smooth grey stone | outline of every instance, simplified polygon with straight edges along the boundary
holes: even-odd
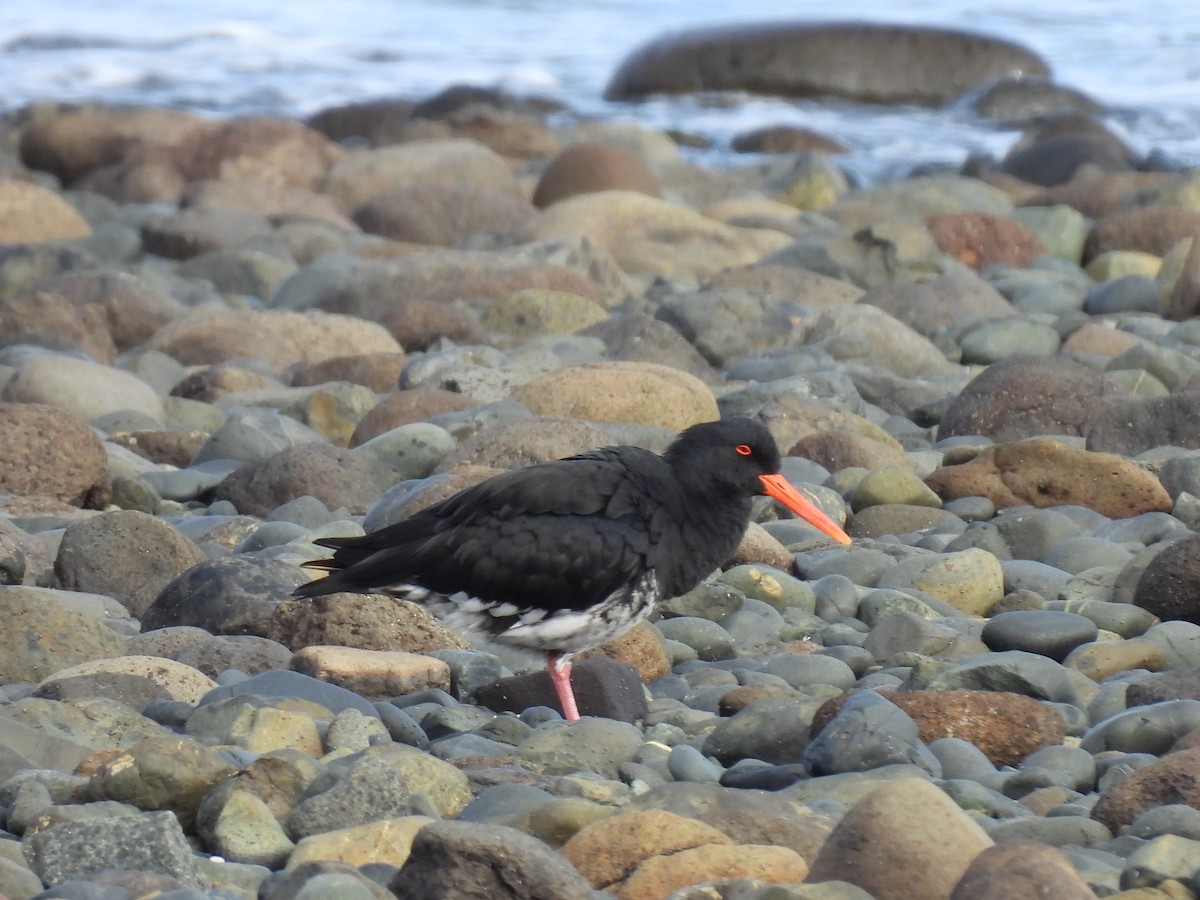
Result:
[[[832,621],[840,617],[856,617],[860,598],[856,585],[846,577],[839,575],[831,575],[822,578],[811,584],[815,594],[815,610],[817,614],[828,621]]]
[[[664,638],[680,641],[694,649],[701,660],[718,660],[731,658],[734,653],[734,639],[727,631],[715,622],[695,617],[679,617],[671,619],[664,619],[655,624]]]
[[[998,318],[978,321],[970,324],[958,336],[957,342],[961,350],[963,364],[978,364],[985,365],[1016,356],[1051,356],[1058,350],[1060,343],[1059,335],[1052,327],[1026,319],[1012,318]]]
[[[377,436],[354,448],[354,453],[367,460],[372,470],[378,473],[383,483],[420,478],[430,475],[436,467],[456,446],[455,440],[445,429],[423,422],[414,422],[397,427]]]
[[[853,621],[841,621],[829,625],[822,629],[816,636],[818,642],[827,647],[845,645],[863,647],[869,636],[868,631],[864,628],[856,627]]]
[[[1095,531],[1094,536],[1120,544],[1139,543],[1146,546],[1159,542],[1168,536],[1185,536],[1191,533],[1187,526],[1166,512],[1148,512],[1136,516],[1114,520]]]
[[[908,611],[922,618],[932,621],[945,612],[936,609],[929,604],[907,592],[890,589],[877,589],[869,592],[862,598],[858,611],[858,617],[871,628],[875,628],[888,613],[899,611]]]
[[[968,812],[979,812],[990,818],[1003,819],[1017,818],[1030,815],[1028,808],[997,790],[986,786],[975,779],[955,778],[938,780],[937,784],[959,807]]]
[[[214,688],[201,698],[197,708],[238,696],[256,696],[274,700],[295,697],[311,700],[325,707],[336,714],[347,708],[357,709],[366,715],[378,716],[375,706],[359,695],[340,686],[289,670],[272,670],[247,678],[235,684]]]
[[[1188,805],[1176,803],[1152,808],[1137,816],[1129,828],[1129,833],[1142,838],[1151,838],[1163,834],[1173,834],[1193,840],[1200,840],[1200,810]]]
[[[455,818],[459,821],[472,822],[495,822],[500,823],[554,799],[554,795],[543,789],[527,784],[512,783],[494,785],[483,789]]]
[[[335,520],[335,516],[321,500],[311,495],[303,495],[287,502],[273,510],[268,519],[272,521],[280,521],[292,523],[301,526],[310,530],[318,528]]]
[[[1023,507],[1018,510],[1003,511],[989,523],[999,531],[1014,560],[1040,560],[1050,551],[1068,539],[1079,536],[1084,528],[1064,512],[1056,509],[1031,509]]]
[[[879,577],[896,562],[893,556],[880,550],[867,547],[856,547],[852,553],[841,549],[831,550],[820,548],[799,552],[794,555],[796,569],[809,579],[816,580],[833,575],[842,576],[859,585],[874,585]],[[815,611],[815,593],[812,600]]]
[[[373,707],[394,741],[421,749],[427,749],[429,745],[428,737],[420,726],[408,713],[389,702],[376,702]]]
[[[1146,610],[1128,603],[1093,600],[1050,600],[1045,609],[1079,614],[1088,618],[1095,623],[1098,628],[1116,633],[1125,638],[1135,637],[1143,634],[1156,623],[1156,617]]]
[[[771,657],[764,663],[764,671],[780,678],[794,688],[804,688],[815,685],[829,685],[845,691],[853,686],[857,678],[852,668],[843,661],[827,654],[813,653],[809,654],[782,654]]]
[[[1137,772],[1157,762],[1160,757],[1153,753],[1137,752],[1127,753],[1116,751],[1097,754],[1097,789],[1100,795],[1108,792]]]
[[[469,345],[438,351],[427,352],[412,358],[403,368],[399,377],[399,389],[408,389],[427,384],[439,385],[447,376],[456,371],[476,367],[500,368],[506,365],[510,360],[507,354],[495,348],[483,346]]]
[[[719,783],[724,770],[694,747],[684,743],[673,746],[667,758],[667,765],[673,780],[702,783]]]
[[[1161,382],[1173,393],[1178,390],[1200,372],[1200,361],[1180,350],[1158,344],[1137,344],[1114,356],[1105,367],[1106,371],[1129,369],[1144,370]],[[1153,279],[1146,278],[1154,291],[1158,291],[1158,283]],[[1155,307],[1151,312],[1159,311]]]
[[[1080,746],[1093,755],[1105,751],[1116,750],[1128,753],[1149,753],[1159,755],[1165,752],[1182,736],[1200,727],[1200,700],[1182,699],[1134,707],[1096,724],[1083,736]]]
[[[1065,592],[1071,578],[1070,574],[1032,559],[1000,560],[1001,569],[1004,577],[1004,589],[1006,593],[1022,590],[1030,591],[1048,601],[1056,599]]]
[[[967,660],[933,676],[926,686],[932,690],[972,689],[977,690],[1007,691],[1037,698],[1072,703],[1078,702],[1079,692],[1068,671],[1060,664],[1046,657],[1022,651],[1001,651]]]
[[[311,532],[309,528],[287,521],[267,521],[254,530],[255,531],[237,544],[235,552],[241,554],[253,553],[266,548],[277,547],[305,537]]]
[[[1155,887],[1165,880],[1189,881],[1194,880],[1200,868],[1197,863],[1200,858],[1200,842],[1173,834],[1164,834],[1149,840],[1130,854],[1121,876],[1121,887],[1127,890],[1145,887]]]
[[[1068,846],[1104,846],[1113,838],[1105,825],[1096,820],[1081,816],[1066,816],[1044,817],[1028,815],[1023,818],[1008,819],[987,825],[985,829],[997,843],[1024,841],[1055,847]]]
[[[1158,313],[1160,288],[1155,280],[1147,276],[1138,274],[1129,274],[1099,283],[1083,297],[1083,310],[1092,316],[1129,312]],[[1132,365],[1122,365],[1115,368],[1130,368]]]
[[[946,780],[968,780],[995,771],[995,767],[989,758],[973,744],[961,738],[939,738],[928,745],[930,750],[938,759],[942,768],[942,777]]]
[[[1076,575],[1086,570],[1100,566],[1121,566],[1134,557],[1132,553],[1114,542],[1086,535],[1082,535],[1063,540],[1048,551],[1041,561],[1053,567]]]
[[[446,663],[450,668],[451,686],[450,691],[459,701],[468,701],[479,687],[498,681],[503,675],[503,668],[499,658],[492,654],[477,650],[453,649],[435,649],[424,653]]]
[[[875,664],[875,657],[866,648],[848,644],[841,644],[824,648],[811,655],[831,657],[849,666],[856,679],[861,679]]]
[[[522,418],[530,418],[533,414],[522,404],[514,400],[505,399],[481,404],[465,410],[442,413],[429,418],[428,422],[446,430],[460,444],[485,428]]]
[[[1147,630],[1142,636],[1163,650],[1166,658],[1164,669],[1174,669],[1195,666],[1200,666],[1200,625],[1184,621],[1166,621],[1155,625]]]
[[[853,694],[844,704],[836,716],[811,740],[802,757],[802,762],[814,776],[864,771],[889,765],[904,764],[916,765],[935,776],[941,776],[941,767],[936,757],[920,739],[916,723],[897,706],[875,692],[865,691]]]
[[[163,499],[181,502],[193,500],[212,491],[230,474],[243,464],[237,460],[220,459],[192,465],[185,469],[171,470],[149,470],[138,476],[143,481]]]
[[[709,733],[701,749],[704,755],[713,757],[725,766],[747,758],[775,764],[799,763],[809,739],[809,733],[812,717],[825,700],[805,700],[790,698],[771,698],[759,701],[746,707],[730,718],[724,719]]]
[[[1017,610],[998,614],[990,618],[982,630],[982,639],[993,651],[1022,650],[1042,655],[1061,662],[1075,648],[1096,639],[1099,630],[1093,621],[1083,616],[1073,613],[1044,610]]]

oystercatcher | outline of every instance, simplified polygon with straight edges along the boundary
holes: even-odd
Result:
[[[547,652],[550,675],[567,720],[577,720],[578,712],[570,681],[570,656],[618,637],[647,616],[661,600],[685,593],[731,557],[747,528],[754,495],[770,496],[840,543],[850,543],[847,534],[779,474],[782,457],[765,426],[745,417],[695,425],[681,433],[662,456],[636,446],[611,447],[503,473],[469,488],[402,521],[361,537],[320,539],[316,543],[334,550],[332,557],[304,564],[329,574],[294,591],[301,598],[341,591],[386,593],[422,602],[454,628],[488,634],[495,640]]]

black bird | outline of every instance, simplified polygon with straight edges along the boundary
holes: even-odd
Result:
[[[294,591],[301,598],[341,591],[387,593],[421,601],[454,628],[481,631],[499,641],[547,652],[550,674],[567,720],[579,718],[570,680],[570,656],[617,638],[647,616],[661,600],[684,594],[731,557],[747,529],[754,495],[769,495],[840,543],[851,542],[846,533],[780,475],[781,456],[774,440],[764,425],[745,417],[695,425],[681,433],[662,456],[636,446],[611,447],[499,474],[384,529],[359,537],[321,539],[317,544],[334,549],[333,557],[304,564],[330,573]]]

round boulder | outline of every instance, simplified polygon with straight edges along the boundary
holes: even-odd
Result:
[[[87,423],[70,413],[42,404],[0,402],[0,458],[6,462],[0,469],[0,492],[22,496],[47,496],[75,506],[87,508],[102,508],[110,497],[107,457],[101,440]]]

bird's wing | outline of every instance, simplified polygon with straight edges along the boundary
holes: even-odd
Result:
[[[359,538],[335,539],[320,542],[335,549],[334,557],[316,564],[333,574],[298,590],[303,597],[338,590],[364,590],[412,583],[443,594],[463,592],[492,604],[511,604],[518,608],[586,608],[636,578],[645,568],[650,541],[644,511],[644,494],[636,490],[640,472],[663,463],[654,453],[624,449],[619,453],[605,450],[509,472],[467,489],[403,521]]]

